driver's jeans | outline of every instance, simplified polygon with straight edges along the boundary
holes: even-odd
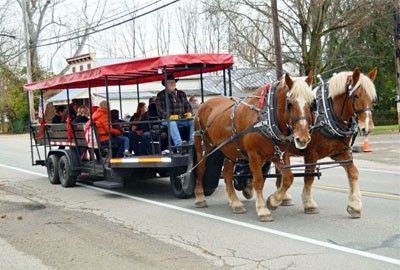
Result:
[[[189,144],[193,144],[194,140],[194,131],[193,120],[184,120],[180,121],[170,121],[170,126],[169,130],[170,134],[175,146],[178,146],[182,144],[182,140],[179,131],[178,127],[183,126],[188,127],[190,136],[189,137]],[[162,122],[162,125],[167,126],[168,126],[168,122]]]

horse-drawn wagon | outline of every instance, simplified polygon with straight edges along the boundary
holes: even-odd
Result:
[[[153,177],[157,174],[161,176],[169,176],[173,193],[176,197],[185,198],[193,196],[193,190],[182,189],[182,180],[179,176],[187,171],[193,165],[193,156],[192,145],[188,146],[186,150],[178,151],[171,141],[171,135],[168,128],[173,120],[168,119],[153,119],[139,122],[151,125],[151,132],[158,133],[151,137],[150,155],[136,155],[132,157],[117,157],[113,154],[115,150],[110,139],[108,146],[102,145],[99,140],[99,133],[90,113],[90,121],[85,124],[72,124],[70,107],[68,105],[68,117],[66,123],[56,124],[46,123],[42,120],[38,123],[30,123],[32,165],[46,165],[49,179],[52,184],[60,183],[65,187],[74,186],[80,175],[84,174],[92,176],[93,185],[109,188],[121,187],[125,182],[133,178]],[[111,86],[119,86],[119,97],[121,101],[121,86],[128,85],[136,85],[137,97],[140,98],[140,92],[139,85],[143,83],[166,80],[169,74],[177,78],[192,75],[200,75],[200,94],[203,102],[203,73],[217,72],[223,77],[225,94],[231,89],[231,83],[230,70],[234,62],[232,54],[185,54],[157,57],[137,60],[99,67],[71,74],[55,77],[25,85],[25,91],[40,91],[41,101],[39,105],[43,107],[43,92],[66,89],[67,95],[67,104],[70,104],[69,92],[75,89],[87,88],[89,112],[92,112],[92,92],[94,87],[104,87],[108,111],[108,137],[111,137],[110,128],[116,123],[111,122],[109,90]],[[211,188],[204,186],[208,194],[212,193],[216,187]],[[166,115],[171,114],[167,105]],[[160,144],[164,138],[164,149]],[[120,111],[122,116],[122,105]]]

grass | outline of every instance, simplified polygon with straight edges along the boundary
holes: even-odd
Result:
[[[398,133],[399,131],[399,125],[386,125],[382,126],[375,126],[373,131],[371,135],[383,134]]]

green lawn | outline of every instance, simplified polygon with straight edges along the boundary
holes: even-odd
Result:
[[[375,127],[371,135],[380,134],[397,133],[399,132],[399,125],[387,125],[383,126],[375,126]]]

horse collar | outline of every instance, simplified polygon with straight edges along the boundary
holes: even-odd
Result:
[[[276,82],[270,87],[266,86],[267,91],[262,90],[264,95],[267,100],[264,102],[262,110],[259,121],[255,126],[256,130],[266,137],[272,139],[275,145],[283,141],[291,141],[293,137],[283,135],[279,127],[277,118],[276,93],[277,88],[280,82]]]
[[[328,98],[328,84],[322,84],[317,90],[317,114],[316,123],[313,128],[322,128],[325,134],[333,137],[337,137],[344,138],[351,137],[355,133],[358,126],[356,121],[354,117],[352,117],[348,127],[344,127],[339,121],[334,111],[332,98]],[[347,91],[348,86],[346,86],[346,95],[348,94]]]

